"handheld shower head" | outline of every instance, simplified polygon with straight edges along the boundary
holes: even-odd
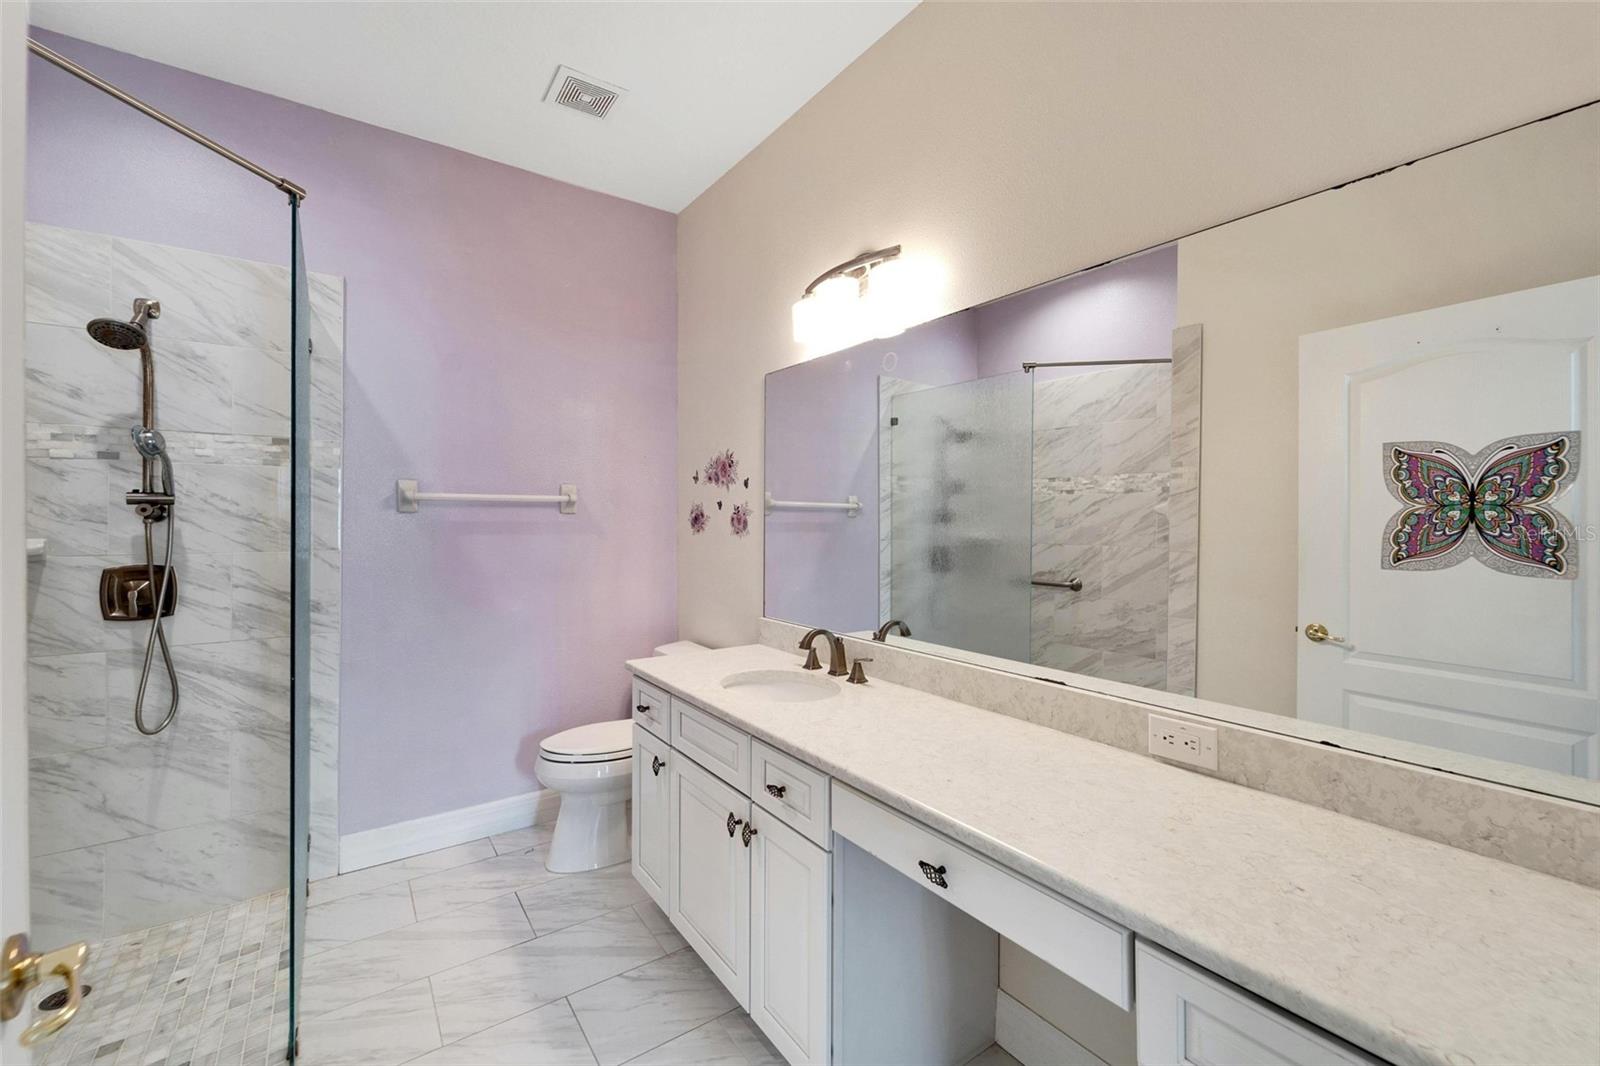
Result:
[[[175,494],[172,464],[167,452],[164,436],[158,430],[142,425],[135,425],[130,431],[134,446],[145,459],[157,459],[160,463],[163,493],[170,497]]]
[[[158,458],[165,455],[166,449],[164,437],[158,430],[141,425],[133,426],[130,432],[136,449],[144,456],[148,458]]]
[[[86,327],[88,333],[96,342],[116,350],[130,350],[141,349],[149,345],[148,321],[161,315],[159,301],[140,298],[134,300],[132,319],[126,321],[110,318],[97,318],[90,321]]]

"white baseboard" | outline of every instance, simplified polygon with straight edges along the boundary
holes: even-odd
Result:
[[[560,794],[550,788],[342,836],[339,841],[339,873],[346,873],[537,824],[554,821],[559,808]]]
[[[1104,1061],[1023,1004],[1002,990],[997,990],[995,1042],[1025,1066],[1108,1066]]]

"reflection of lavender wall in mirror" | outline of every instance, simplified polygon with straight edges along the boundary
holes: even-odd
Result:
[[[974,309],[979,377],[1019,370],[1023,361],[1046,362],[1054,361],[1095,362],[1169,358],[1176,319],[1178,248],[1174,245],[1010,296]],[[1061,375],[1060,370],[1040,370],[1042,380]]]
[[[916,327],[895,338],[864,343],[852,349],[772,373],[766,379],[765,490],[780,500],[841,501],[854,494],[863,506],[854,519],[841,512],[778,511],[765,517],[765,611],[769,616],[846,631],[875,628],[879,620],[879,477],[878,436],[880,375],[931,387],[971,379],[977,370],[972,314],[960,313]]]

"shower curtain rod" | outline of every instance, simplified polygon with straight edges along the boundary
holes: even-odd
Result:
[[[306,190],[298,185],[267,170],[103,79],[71,60],[30,37],[27,45],[31,53],[74,76],[167,127],[225,158],[255,175],[267,181],[296,200],[305,200]]]

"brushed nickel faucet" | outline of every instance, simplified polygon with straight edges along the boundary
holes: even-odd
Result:
[[[898,635],[905,637],[911,637],[912,633],[909,627],[904,621],[897,619],[892,619],[885,622],[876,630],[872,639],[880,643],[886,643],[889,632],[892,628],[898,630]]]
[[[803,668],[809,670],[820,669],[820,663],[813,645],[816,637],[823,636],[829,641],[830,653],[829,676],[847,676],[846,653],[842,639],[825,628],[816,628],[809,631],[799,642],[799,649],[809,652]]]

